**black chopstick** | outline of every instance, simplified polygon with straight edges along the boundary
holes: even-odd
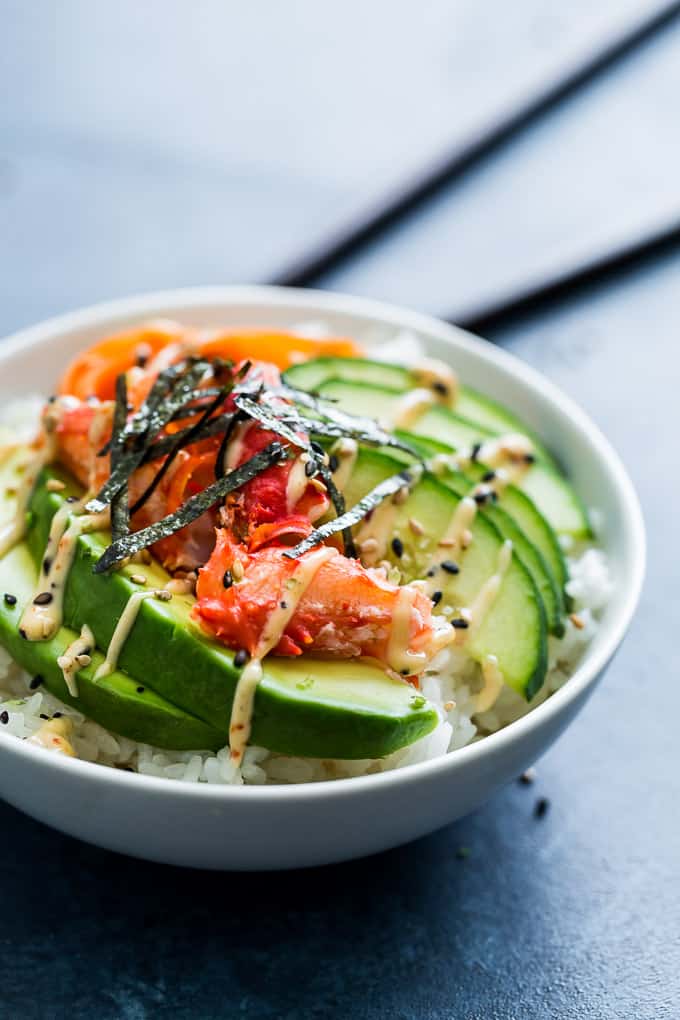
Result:
[[[305,286],[412,210],[444,185],[450,183],[545,112],[568,96],[663,27],[680,12],[680,0],[657,4],[652,10],[614,30],[602,41],[598,41],[531,93],[509,108],[502,111],[480,129],[456,145],[377,202],[315,244],[270,279],[271,283],[289,286]]]
[[[550,302],[566,297],[582,288],[605,281],[628,268],[638,265],[646,260],[665,253],[680,245],[680,215],[661,224],[651,226],[640,234],[623,239],[611,246],[590,252],[586,257],[566,261],[543,274],[530,279],[523,285],[506,294],[501,294],[474,307],[463,308],[446,317],[449,321],[477,333],[483,334],[497,326],[509,323],[513,319],[539,311]]]

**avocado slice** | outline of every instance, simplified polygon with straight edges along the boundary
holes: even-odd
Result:
[[[251,743],[279,752],[299,756],[356,759],[383,757],[429,733],[438,723],[437,711],[409,685],[369,663],[355,660],[329,661],[302,656],[298,659],[266,657],[264,677],[256,692]],[[194,597],[175,595],[170,603],[145,599],[119,658],[119,668],[147,688],[200,719],[221,734],[227,734],[233,696],[241,670],[233,663],[234,653],[205,635],[191,617]],[[150,587],[163,587],[170,578],[158,564],[130,566],[108,575],[94,574],[92,567],[109,543],[108,533],[97,533],[80,536],[65,591],[64,622],[78,630],[86,622],[93,631],[99,648],[106,649],[129,596],[139,589],[130,575],[143,572]],[[30,503],[31,517],[27,542],[36,563],[42,558],[52,517],[67,496],[80,492],[74,482],[61,470],[51,469],[43,472]],[[58,478],[66,487],[57,493],[46,488],[49,478]]]
[[[226,744],[226,730],[220,731],[168,701],[146,686],[142,690],[138,681],[118,671],[99,681],[94,682],[94,673],[103,660],[101,653],[93,651],[91,664],[77,673],[78,697],[74,698],[69,694],[57,659],[78,636],[75,631],[62,627],[52,640],[44,642],[30,642],[21,637],[18,629],[23,609],[34,593],[37,571],[27,545],[21,542],[0,560],[0,642],[20,666],[32,675],[41,677],[47,689],[57,697],[107,728],[134,740],[179,750],[203,749],[215,751]]]
[[[499,593],[480,627],[472,632],[465,646],[472,657],[481,663],[489,654],[495,655],[506,683],[529,700],[542,685],[547,668],[547,628],[544,604],[531,574],[513,548],[512,560],[504,576]],[[412,489],[408,498],[397,507],[391,526],[390,537],[399,540],[389,546],[385,557],[399,568],[405,581],[424,577],[431,564],[442,559],[442,551],[437,545],[461,500],[461,494],[427,472]],[[479,511],[471,527],[472,542],[459,561],[459,573],[453,575],[440,570],[437,587],[443,592],[439,606],[468,607],[485,582],[495,573],[505,536],[485,511]],[[353,505],[377,484],[400,470],[402,462],[379,450],[360,448],[351,478],[344,490],[348,505]],[[415,534],[410,523],[414,519],[422,526],[423,535]]]

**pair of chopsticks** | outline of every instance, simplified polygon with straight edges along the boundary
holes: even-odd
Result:
[[[613,30],[604,40],[599,39],[587,50],[543,83],[540,88],[496,116],[478,131],[425,167],[390,193],[313,246],[275,276],[270,282],[287,286],[308,285],[401,219],[445,186],[452,183],[515,135],[670,23],[680,12],[680,0],[656,5],[642,15]],[[650,228],[644,233],[575,260],[568,260],[529,281],[516,291],[498,295],[477,307],[459,310],[453,317],[458,324],[480,332],[509,315],[524,313],[542,303],[567,294],[573,289],[615,272],[680,240],[679,220]]]

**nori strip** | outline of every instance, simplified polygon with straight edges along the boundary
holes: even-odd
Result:
[[[187,438],[196,426],[195,425],[186,428],[176,433],[162,437],[148,447],[143,457],[142,464],[157,460],[165,456],[173,449],[175,442],[181,438],[183,447],[188,445]],[[196,433],[191,436],[191,444],[199,441],[223,433],[229,426],[234,416],[234,414],[226,413],[207,420]]]
[[[251,396],[237,392],[234,398],[237,407],[249,417],[254,419],[268,430],[275,432],[290,443],[306,451],[310,451],[310,443],[306,436],[301,438],[288,425],[283,416],[279,416],[274,410],[270,410],[253,400]]]
[[[202,427],[214,411],[226,400],[230,393],[230,388],[221,389],[204,411],[199,420],[187,430],[175,434],[173,444],[165,460],[154,477],[130,509],[131,516],[141,508],[154,491],[171,466],[181,449],[195,440],[200,433]]]
[[[415,465],[384,480],[366,495],[348,511],[342,515],[318,527],[292,549],[283,554],[289,558],[297,558],[325,540],[338,532],[355,525],[374,509],[386,498],[393,495],[406,485],[418,480],[422,473],[421,465]]]
[[[209,362],[194,359],[173,365],[160,374],[154,383],[147,399],[122,432],[118,442],[124,449],[99,493],[85,506],[89,513],[101,512],[110,502],[112,498],[142,461],[146,449],[154,436],[168,423],[175,411],[184,405],[209,367]],[[128,440],[133,440],[131,447],[127,448]]]
[[[112,440],[111,467],[113,468],[122,450],[120,439],[127,422],[127,388],[126,377],[124,373],[117,377],[115,387],[115,402],[112,429]],[[128,497],[128,485],[126,481],[113,498],[110,511],[112,537],[116,542],[129,532],[129,519],[130,515]]]
[[[120,540],[111,544],[93,568],[95,573],[101,573],[113,567],[125,558],[158,541],[171,535],[192,522],[231,492],[239,488],[288,454],[279,442],[273,442],[246,462],[189,499],[176,511],[158,522],[136,532],[130,533]]]

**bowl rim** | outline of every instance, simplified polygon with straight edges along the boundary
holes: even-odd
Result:
[[[576,403],[547,378],[513,354],[440,319],[388,303],[342,293],[262,285],[213,285],[149,292],[98,303],[42,321],[11,334],[0,342],[0,365],[26,349],[86,328],[116,329],[116,322],[140,316],[159,317],[192,307],[196,309],[217,304],[261,304],[264,313],[271,308],[299,307],[314,316],[329,313],[354,315],[432,336],[496,366],[531,391],[539,390],[575,428],[605,466],[622,513],[624,535],[628,535],[629,576],[621,578],[626,594],[595,652],[588,650],[566,684],[526,715],[480,740],[434,759],[375,774],[308,783],[260,785],[240,785],[192,783],[134,773],[60,755],[46,756],[44,750],[0,732],[0,746],[11,753],[86,780],[117,784],[135,791],[223,801],[306,801],[350,796],[423,780],[464,767],[468,763],[501,753],[511,744],[552,721],[592,689],[624,637],[638,603],[646,566],[646,537],[639,499],[620,457],[598,427]]]

